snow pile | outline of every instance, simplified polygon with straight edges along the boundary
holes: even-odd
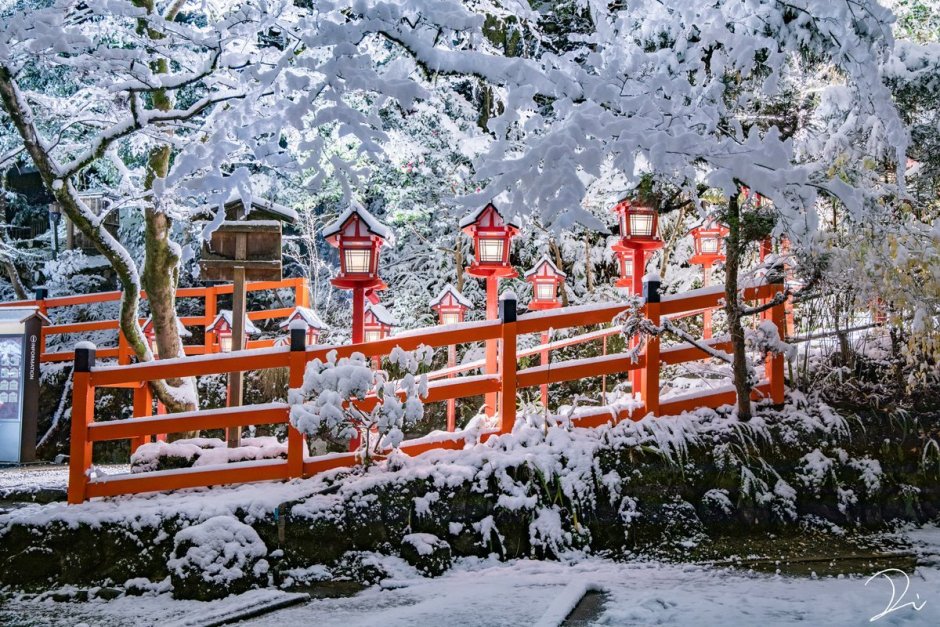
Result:
[[[198,524],[187,527],[178,532],[174,538],[173,556],[167,563],[174,589],[174,595],[178,598],[191,598],[207,600],[245,591],[257,583],[266,583],[269,564],[264,558],[267,554],[267,547],[253,528],[230,516],[216,516]]]
[[[275,437],[242,438],[240,447],[228,448],[225,441],[217,438],[192,438],[166,442],[159,441],[142,445],[131,455],[131,464],[132,472],[137,473],[176,468],[193,467],[223,464],[242,461],[283,458],[287,457],[287,444],[281,442]]]

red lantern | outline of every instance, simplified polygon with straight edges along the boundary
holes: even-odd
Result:
[[[206,333],[216,333],[217,345],[220,352],[226,353],[231,352],[233,344],[232,340],[233,334],[233,323],[232,312],[229,310],[221,310],[213,321],[206,329]],[[260,330],[252,323],[250,319],[245,318],[245,343],[246,347],[248,336],[260,333]]]
[[[612,209],[617,212],[620,225],[621,242],[627,249],[653,249],[660,248],[663,244],[658,235],[658,213],[654,208],[636,203],[623,199]]]
[[[506,221],[493,204],[491,203],[467,216],[459,222],[460,228],[474,240],[475,261],[467,270],[471,275],[479,277],[495,276],[509,278],[518,276],[509,263],[511,240],[519,232],[520,224],[516,219]]]
[[[339,249],[340,265],[340,275],[332,280],[333,285],[342,288],[386,289],[378,274],[379,251],[384,242],[393,243],[393,238],[387,227],[382,224],[358,202],[353,201],[350,206],[336,221],[325,227],[322,233],[328,243]]]
[[[147,318],[142,327],[143,332],[153,355],[154,359],[159,359],[159,353],[157,343],[155,337],[155,332],[152,318]],[[180,338],[187,338],[191,337],[191,332],[177,319],[177,330]]]
[[[369,303],[365,308],[364,321],[364,342],[370,342],[385,339],[390,333],[392,327],[397,325],[397,321],[393,318],[386,308],[380,304]]]
[[[464,321],[466,312],[472,307],[472,302],[457,291],[451,284],[447,284],[435,298],[431,301],[430,305],[431,309],[437,313],[439,317],[439,324],[444,325],[456,324]]]
[[[279,328],[283,330],[289,330],[291,322],[295,320],[300,320],[306,324],[306,345],[313,345],[317,343],[321,331],[326,330],[327,326],[322,321],[314,310],[306,307],[297,306],[294,310],[283,322],[279,324]]]
[[[725,260],[725,255],[723,251],[723,241],[729,232],[728,228],[711,218],[690,230],[694,240],[695,253],[689,261],[693,264],[708,266]]]
[[[615,282],[615,286],[619,288],[632,288],[633,284],[633,267],[634,251],[625,248],[620,245],[616,244],[613,247],[618,260],[618,265],[620,274],[620,278]]]
[[[524,278],[533,285],[533,298],[529,305],[530,309],[537,310],[557,308],[561,305],[558,295],[559,288],[564,282],[566,275],[547,257],[543,256],[532,269],[525,273]]]

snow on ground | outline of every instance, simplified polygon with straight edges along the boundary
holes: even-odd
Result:
[[[46,489],[52,489],[63,490],[67,489],[69,468],[68,464],[60,465],[31,465],[0,468],[0,495],[11,492],[28,493]],[[122,474],[130,471],[129,465],[104,465],[95,467],[100,474]]]
[[[927,527],[898,534],[913,542],[926,563],[910,575],[910,588],[905,597],[895,596],[899,609],[871,623],[870,618],[882,612],[892,599],[889,581],[879,577],[866,584],[873,572],[843,577],[809,578],[767,575],[739,570],[648,561],[620,563],[596,558],[581,558],[563,562],[520,560],[503,563],[493,559],[465,558],[441,578],[427,580],[398,558],[380,558],[391,577],[352,597],[314,600],[252,619],[242,624],[278,627],[297,624],[350,627],[379,625],[386,627],[438,624],[459,627],[537,625],[559,625],[584,590],[603,590],[607,597],[587,624],[596,625],[813,625],[940,625],[940,527]],[[248,608],[288,599],[285,593],[264,589],[210,603],[173,600],[165,593],[141,597],[122,597],[110,602],[61,603],[48,600],[9,599],[0,609],[0,623],[22,625],[128,625],[206,624]],[[898,596],[904,590],[903,576],[894,576]],[[904,604],[915,600],[920,610]]]

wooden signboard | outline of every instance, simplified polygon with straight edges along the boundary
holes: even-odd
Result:
[[[281,223],[276,221],[225,221],[212,233],[210,242],[204,244],[200,264],[200,278],[209,281],[232,281],[235,277],[234,267],[244,267],[245,279],[251,281],[279,281],[282,277],[282,264]]]

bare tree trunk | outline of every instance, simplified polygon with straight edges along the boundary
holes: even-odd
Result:
[[[555,238],[551,237],[549,241],[550,250],[551,250],[554,257],[554,261],[559,270],[564,271],[563,260],[560,249]],[[569,304],[569,301],[567,291],[562,287],[561,291],[562,306],[566,308]]]
[[[73,225],[90,240],[115,270],[123,289],[119,316],[120,328],[139,361],[151,361],[152,355],[139,325],[140,279],[137,268],[130,254],[103,226],[92,222],[93,214],[81,200],[71,178],[62,177],[60,165],[51,157],[33,121],[33,116],[8,69],[0,64],[0,100],[8,113],[44,183]],[[155,396],[168,407],[177,407],[178,398],[171,393],[163,380],[150,383]]]
[[[18,300],[27,300],[28,296],[24,285],[13,262],[6,258],[3,258],[0,262],[2,264]]]
[[[593,292],[594,288],[594,283],[591,258],[590,254],[591,250],[589,236],[585,234],[584,239],[585,261],[585,265],[586,285],[588,292]]]
[[[682,227],[684,220],[686,209],[686,205],[679,207],[679,214],[672,232],[669,239],[664,246],[662,256],[659,273],[662,278],[665,278],[670,257],[675,248],[679,236],[683,231]]]
[[[742,313],[738,290],[738,274],[741,264],[741,257],[746,243],[741,240],[739,194],[730,196],[728,203],[727,220],[729,231],[727,243],[725,298],[725,308],[733,353],[732,372],[737,395],[738,419],[746,422],[752,417],[751,404],[751,384],[746,354],[744,329],[742,325]]]
[[[463,294],[464,276],[464,264],[462,244],[460,235],[458,234],[454,250],[455,254],[456,282],[456,289],[459,293]]]

